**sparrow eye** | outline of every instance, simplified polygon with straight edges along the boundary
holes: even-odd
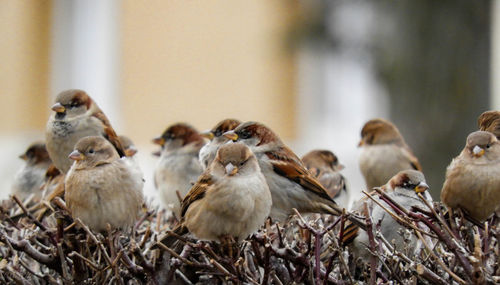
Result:
[[[220,137],[222,135],[222,131],[220,130],[218,130],[214,133],[213,133],[215,137]]]
[[[243,139],[247,139],[251,137],[251,134],[247,131],[244,130],[239,134],[239,138],[240,137]]]
[[[487,149],[490,148],[490,144],[487,144],[486,147]]]
[[[95,152],[94,149],[89,149],[88,153],[91,154],[93,154]]]
[[[72,101],[70,104],[70,108],[75,108],[79,106],[79,103],[76,101]]]

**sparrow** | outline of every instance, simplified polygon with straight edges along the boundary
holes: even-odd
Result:
[[[246,145],[239,143],[229,143],[221,146],[217,152],[215,158],[201,176],[182,201],[181,222],[174,230],[178,235],[188,231],[199,239],[217,241],[224,241],[228,236],[233,238],[237,241],[244,239],[263,225],[271,210],[272,200],[270,191],[265,178],[261,171],[256,157]]]
[[[422,168],[418,160],[414,155],[395,125],[388,121],[383,119],[372,119],[365,124],[361,132],[361,140],[358,146],[362,148],[359,160],[360,169],[365,179],[366,185],[368,189],[384,185],[387,181],[401,170],[412,169],[422,171]]]
[[[198,158],[199,152],[205,141],[195,128],[185,123],[178,123],[170,126],[166,129],[160,137],[153,139],[153,143],[160,145],[162,149],[160,155],[154,174],[154,180],[155,186],[159,193],[161,199],[167,208],[173,211],[179,218],[180,212],[180,201],[184,197],[203,171]]]
[[[120,158],[114,146],[105,138],[98,136],[91,136],[80,139],[76,144],[74,150],[69,156],[74,162],[67,174],[65,180],[65,192],[64,197],[74,219],[78,218],[91,229],[98,232],[106,231],[108,223],[114,229],[127,229],[135,223],[143,202],[143,184],[142,173],[138,172],[127,164],[124,158]]]
[[[403,170],[398,173],[389,180],[382,188],[385,193],[396,202],[409,211],[414,207],[418,207],[422,209],[427,209],[426,205],[416,194],[421,193],[427,201],[432,202],[432,199],[428,192],[429,187],[422,172],[414,170]],[[364,215],[364,204],[367,203],[368,212],[372,220],[374,226],[380,223],[380,231],[387,241],[394,244],[396,250],[403,252],[404,247],[409,248],[414,252],[411,254],[417,254],[420,246],[416,236],[412,235],[410,237],[411,242],[407,242],[401,234],[399,229],[403,229],[403,227],[381,207],[370,199],[365,197],[354,203],[352,210],[360,214]],[[369,245],[369,238],[366,231],[353,231],[349,222],[346,227],[343,244],[351,244],[350,247],[356,257],[369,258],[371,254],[368,249]],[[375,199],[388,209],[394,211],[390,206],[376,195],[372,195]]]
[[[340,215],[343,211],[333,200],[328,194],[327,190],[318,182],[292,150],[288,148],[272,130],[263,124],[256,122],[247,122],[239,125],[235,130],[224,133],[224,136],[236,142],[240,142],[246,144],[255,155],[271,192],[272,198],[272,207],[270,215],[273,219],[283,221],[287,219],[289,215],[293,214],[293,208],[296,208],[299,212],[310,213],[328,213],[336,215]]]
[[[486,131],[477,131],[470,134],[467,138],[465,147],[457,157],[455,157],[447,168],[445,181],[441,193],[441,199],[444,204],[451,208],[461,208],[468,212],[469,215],[479,221],[484,221],[496,211],[500,211],[500,144],[494,134]]]
[[[124,151],[115,132],[112,127],[108,119],[98,106],[85,91],[74,89],[61,92],[56,98],[56,102],[52,107],[53,112],[49,118],[46,128],[46,144],[49,155],[56,167],[63,173],[67,173],[73,162],[68,157],[77,141],[82,138],[88,136],[102,136],[109,140],[116,149],[120,157],[124,156]]]
[[[45,180],[45,175],[49,167],[52,163],[46,149],[45,143],[41,142],[33,142],[23,154],[19,156],[25,163],[15,175],[12,190],[12,194],[15,195],[22,200],[26,199],[30,194],[34,194],[35,200],[40,200],[42,193],[41,188]]]
[[[328,195],[338,204],[346,208],[349,202],[349,193],[346,180],[344,176],[339,172],[345,167],[341,164],[340,164],[336,155],[330,151],[326,150],[313,150],[302,157],[302,161],[311,174],[316,178],[327,191]]]
[[[500,134],[500,111],[485,111],[479,116],[478,121],[478,125],[480,130],[483,131],[487,131],[493,133],[499,140]]]
[[[132,140],[128,137],[123,135],[119,135],[121,136],[118,136],[118,139],[123,148],[125,156],[129,157],[133,157],[138,151],[137,147],[135,145]]]
[[[208,166],[214,159],[218,149],[221,145],[229,141],[226,137],[223,136],[223,133],[235,129],[241,122],[235,119],[225,119],[218,123],[214,128],[209,131],[201,133],[201,135],[210,141],[202,147],[199,153],[199,157],[200,163],[205,171]]]

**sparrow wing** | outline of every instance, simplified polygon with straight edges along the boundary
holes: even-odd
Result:
[[[207,170],[207,172],[201,175],[198,180],[189,191],[187,195],[184,198],[181,204],[181,217],[184,217],[185,214],[190,205],[194,202],[204,197],[209,186],[213,184],[212,174],[211,176]]]
[[[103,136],[114,146],[118,153],[120,157],[123,157],[127,155],[125,155],[125,151],[120,141],[118,136],[115,132],[110,123],[108,119],[105,115],[101,110],[96,111],[98,112],[94,112],[92,116],[96,118],[102,122],[103,126],[104,132]]]
[[[326,189],[310,174],[300,160],[290,149],[284,146],[275,151],[266,152],[266,154],[272,164],[274,172],[302,186],[302,188],[332,202],[334,202],[327,193]]]

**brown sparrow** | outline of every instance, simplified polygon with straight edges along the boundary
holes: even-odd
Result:
[[[487,131],[493,133],[497,138],[497,140],[500,136],[500,111],[485,111],[479,116],[478,121],[478,125],[480,130],[483,131]]]
[[[341,164],[340,164],[336,155],[330,151],[326,150],[313,150],[302,157],[302,161],[311,174],[316,178],[327,191],[328,195],[338,204],[343,207],[347,208],[349,201],[349,192],[345,177],[339,172],[345,167]]]
[[[154,143],[160,145],[162,149],[155,171],[154,176],[155,187],[159,192],[160,197],[164,204],[178,216],[180,213],[180,201],[177,193],[178,191],[181,199],[184,197],[202,172],[202,168],[198,159],[199,151],[204,144],[204,140],[198,131],[189,125],[182,123],[178,123],[168,127],[160,137],[153,139]]]
[[[412,170],[402,170],[393,177],[382,187],[390,198],[408,210],[415,206],[425,210],[427,205],[416,195],[421,192],[425,198],[432,202],[432,199],[427,191],[429,187],[426,183],[424,175],[420,171]],[[367,203],[368,212],[371,216],[374,226],[380,222],[380,230],[385,239],[395,245],[395,249],[401,251],[405,246],[412,249],[412,254],[417,254],[420,249],[420,244],[413,234],[410,238],[411,242],[407,243],[403,237],[399,232],[403,227],[380,206],[368,198],[364,197],[355,203],[352,210],[360,214],[364,215],[364,204]],[[360,231],[353,235],[349,236],[349,233],[354,231],[349,230],[349,225],[346,224],[346,231],[347,235],[344,236],[343,243],[350,243],[345,240],[349,238],[352,243],[351,247],[356,257],[360,257],[367,258],[371,255],[368,249],[369,243],[368,235],[366,231]],[[391,207],[376,195],[372,196],[389,210],[394,211]]]
[[[218,149],[221,145],[227,142],[229,140],[223,136],[223,133],[235,129],[241,122],[235,119],[225,119],[217,124],[214,128],[207,132],[200,133],[201,135],[210,141],[202,147],[199,153],[199,157],[200,163],[205,170],[208,166],[214,159]]]
[[[448,207],[455,208],[461,208],[465,210],[474,218],[480,221],[485,220],[496,211],[500,211],[500,144],[495,135],[489,132],[481,131],[477,131],[470,134],[467,138],[465,147],[457,157],[453,159],[446,172],[446,178],[441,193],[441,199]]]
[[[358,146],[363,147],[359,159],[360,169],[364,177],[368,189],[385,184],[389,179],[402,170],[411,169],[422,171],[421,165],[406,143],[396,126],[390,122],[383,119],[372,119],[365,124],[361,132],[361,140]]]
[[[129,137],[123,135],[119,135],[118,138],[123,148],[124,152],[127,157],[133,157],[138,151],[138,150],[133,142]]]
[[[34,194],[35,199],[39,200],[42,196],[42,192],[41,188],[45,180],[45,175],[49,167],[52,163],[47,152],[44,142],[35,142],[29,146],[25,153],[19,156],[25,163],[15,176],[12,188],[12,194],[23,200],[31,194]]]
[[[108,223],[113,228],[119,228],[126,229],[134,224],[143,203],[143,196],[142,189],[144,184],[141,173],[132,168],[125,162],[125,158],[121,159],[113,145],[103,137],[93,136],[80,139],[77,143],[73,152],[68,156],[75,161],[66,176],[65,183],[65,199],[68,207],[71,211],[73,218],[78,218],[91,229],[95,231],[105,231]]]
[[[124,152],[119,140],[108,119],[97,105],[88,94],[81,90],[71,89],[63,92],[58,95],[56,99],[56,103],[52,106],[53,113],[49,119],[46,128],[46,140],[47,150],[54,164],[61,172],[66,173],[72,165],[72,161],[68,157],[77,141],[82,138],[88,136],[102,136],[109,140],[117,150],[120,156],[124,156]]]
[[[293,208],[305,213],[327,213],[340,215],[342,210],[329,196],[326,189],[311,175],[302,162],[281,140],[273,131],[264,125],[256,122],[247,122],[239,125],[235,130],[224,133],[224,136],[234,141],[242,142],[250,148],[257,158],[262,172],[268,184],[272,197],[272,207],[270,216],[274,219],[283,220],[287,219],[290,214],[293,214]]]
[[[270,212],[272,201],[269,189],[255,156],[246,145],[238,143],[223,144],[217,152],[216,157],[182,201],[181,224],[177,229],[185,227],[199,239],[208,240],[222,240],[228,236],[233,237],[237,240],[242,240],[258,229],[264,223]]]

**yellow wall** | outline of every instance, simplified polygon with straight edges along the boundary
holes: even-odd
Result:
[[[275,129],[283,139],[292,138],[294,134],[294,117],[295,106],[293,54],[287,51],[285,41],[287,30],[293,18],[294,1],[278,0],[172,1],[145,1],[127,0],[122,2],[121,37],[122,52],[121,57],[121,104],[124,111],[124,131],[139,143],[148,141],[162,132],[167,125],[179,121],[186,121],[200,129],[207,129],[226,117],[260,121]]]
[[[1,41],[0,48],[0,97],[3,101],[0,105],[0,129],[3,134],[15,133],[22,131],[43,130],[49,113],[49,93],[49,40],[51,1],[37,0],[5,0],[0,2],[0,37]]]

